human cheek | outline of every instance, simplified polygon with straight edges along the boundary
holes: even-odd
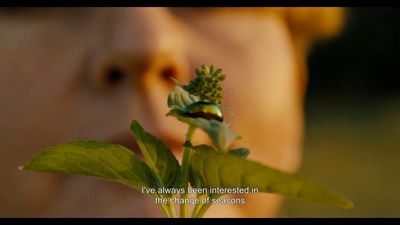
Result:
[[[51,144],[57,144],[65,140],[65,130],[68,126],[68,115],[71,111],[69,95],[71,90],[67,86],[74,83],[78,59],[84,50],[79,48],[74,40],[66,40],[66,30],[54,23],[34,21],[7,20],[3,18],[0,22],[0,50],[0,101],[1,114],[0,121],[0,149],[0,175],[4,181],[0,190],[0,199],[7,203],[0,210],[9,215],[20,215],[40,211],[46,204],[54,190],[54,179],[48,179],[51,175],[43,175],[38,179],[32,174],[19,172],[17,168],[31,158],[33,154]],[[11,192],[18,194],[12,198],[7,194]]]
[[[295,59],[295,53],[288,32],[280,21],[272,20],[264,25],[263,35],[260,33],[260,40],[249,43],[248,48],[248,60],[242,60],[241,67],[232,67],[237,69],[231,73],[236,75],[231,80],[227,79],[227,104],[231,106],[236,115],[232,117],[232,125],[243,131],[243,144],[250,147],[253,151],[253,158],[280,169],[293,172],[298,166],[300,158],[302,127],[302,107],[296,87],[298,76],[297,65]]]
[[[28,141],[38,142],[41,139],[55,135],[50,133],[39,138],[37,129],[41,128],[43,132],[47,131],[48,121],[55,119],[54,106],[56,102],[61,100],[59,97],[65,95],[65,85],[71,82],[71,73],[76,67],[75,62],[70,59],[79,55],[67,44],[67,40],[60,38],[54,30],[62,32],[60,28],[53,27],[45,24],[31,23],[20,24],[16,22],[7,24],[2,28],[7,32],[2,32],[0,43],[2,43],[2,54],[0,55],[1,75],[1,95],[4,112],[2,119],[3,127],[8,131],[0,136],[5,137],[9,136],[8,141],[16,141],[15,136],[19,135],[27,139],[26,145],[35,144]],[[64,124],[60,119],[60,126]],[[53,124],[54,128],[57,128],[57,124]],[[65,111],[70,110],[65,106]],[[54,32],[45,32],[50,30]]]

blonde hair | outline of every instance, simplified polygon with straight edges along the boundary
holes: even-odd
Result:
[[[333,37],[341,32],[344,22],[344,9],[336,7],[242,7],[238,8],[210,8],[214,13],[229,13],[234,12],[250,13],[256,16],[275,16],[279,17],[285,21],[294,39],[296,39],[297,44],[301,44],[298,42],[303,42],[302,44],[307,49],[312,42],[318,39],[325,39]]]
[[[304,51],[308,50],[312,42],[318,39],[325,39],[333,37],[340,33],[343,27],[345,14],[343,8],[338,8],[326,7],[320,8],[314,7],[308,8],[301,7],[297,8],[286,8],[285,13],[285,18],[287,22],[289,28],[294,38],[297,43],[295,44],[301,45]]]

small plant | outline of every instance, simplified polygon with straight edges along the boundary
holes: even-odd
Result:
[[[136,120],[131,123],[131,130],[144,157],[144,161],[124,146],[96,141],[76,141],[48,148],[37,155],[22,168],[26,170],[54,172],[94,176],[125,184],[153,197],[164,213],[166,217],[177,217],[172,199],[179,197],[180,217],[184,218],[189,217],[189,205],[188,201],[189,185],[195,190],[199,190],[247,188],[257,189],[261,192],[272,193],[303,200],[328,204],[344,208],[353,208],[353,203],[342,196],[323,187],[290,174],[279,171],[251,160],[246,159],[250,152],[247,148],[241,148],[231,149],[230,147],[234,141],[240,138],[223,120],[222,111],[220,107],[223,99],[223,87],[222,82],[225,78],[221,69],[216,69],[212,66],[208,67],[203,65],[200,69],[196,69],[196,76],[188,85],[178,84],[169,94],[167,103],[170,110],[167,114],[188,125],[188,129],[183,146],[183,156],[181,166],[167,146],[163,142],[144,130]],[[197,193],[190,217],[203,217],[213,202],[222,196],[226,192],[207,192]],[[196,129],[201,129],[206,132],[212,141],[213,145],[193,145],[192,138]]]

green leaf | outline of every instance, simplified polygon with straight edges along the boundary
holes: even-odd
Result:
[[[105,179],[119,182],[136,188],[140,190],[143,187],[152,187],[153,185],[151,172],[148,166],[143,162],[130,150],[120,145],[111,144],[97,141],[77,141],[51,147],[38,154],[22,168],[26,170],[37,171],[56,172],[70,174],[76,174],[100,177]]]
[[[201,145],[191,146],[187,146],[190,147],[192,150],[197,151],[197,150],[204,151],[217,151],[217,149],[216,149],[212,146],[203,144]]]
[[[247,158],[250,153],[249,149],[245,148],[238,148],[236,149],[230,150],[229,153],[236,156],[244,158]]]
[[[199,97],[195,96],[190,94],[181,87],[179,85],[175,87],[175,89],[170,92],[168,96],[168,107],[171,108],[176,108],[182,110],[186,106],[199,101]]]
[[[171,150],[164,145],[163,142],[152,135],[148,133],[142,128],[138,122],[134,120],[131,124],[131,130],[133,134],[140,149],[141,150],[148,165],[153,172],[159,179],[163,184],[157,184],[161,187],[175,187],[179,184],[180,168],[179,163],[176,159]]]
[[[193,188],[200,188],[205,186],[204,182],[197,176],[193,176],[194,173],[190,171],[191,169],[189,168],[189,179],[190,183]],[[194,151],[212,151],[217,151],[213,146],[205,145],[206,144],[194,146],[189,143],[185,146],[190,148]]]
[[[168,112],[167,116],[174,116],[179,120],[193,126],[203,129],[208,135],[212,140],[214,144],[218,149],[222,151],[226,151],[232,143],[236,140],[240,138],[237,134],[230,129],[226,123],[211,119],[212,120],[208,120],[203,118],[194,118],[186,116],[181,110],[173,109]]]
[[[260,192],[272,193],[303,200],[328,204],[344,208],[353,208],[353,203],[344,197],[324,187],[302,179],[296,176],[273,169],[256,162],[235,156],[224,152],[206,151],[197,150],[193,153],[190,165],[191,176],[197,179],[196,184],[208,188],[214,187],[229,188],[234,188],[238,187],[245,188],[258,188]]]

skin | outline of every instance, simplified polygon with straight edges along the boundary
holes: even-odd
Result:
[[[249,158],[285,171],[295,172],[300,164],[303,129],[303,99],[306,81],[306,35],[295,35],[290,27],[298,25],[290,21],[290,12],[283,16],[279,9],[258,13],[241,9],[226,10],[150,8],[61,8],[56,9],[27,9],[3,10],[0,14],[0,72],[0,176],[2,180],[0,187],[0,216],[103,217],[157,217],[163,215],[151,199],[128,187],[96,178],[42,173],[22,172],[17,169],[46,147],[74,140],[102,140],[122,144],[131,148],[137,148],[128,127],[133,118],[138,120],[146,130],[161,138],[181,159],[181,147],[187,127],[173,118],[165,117],[167,110],[166,97],[175,84],[169,77],[173,77],[183,83],[190,81],[197,66],[214,64],[226,73],[224,106],[235,114],[225,113],[224,118],[243,138],[235,145],[249,147],[251,153]],[[270,194],[246,196],[246,205],[214,205],[205,216],[209,217],[270,217],[276,214],[281,198]],[[209,141],[204,133],[197,131],[195,143]]]

